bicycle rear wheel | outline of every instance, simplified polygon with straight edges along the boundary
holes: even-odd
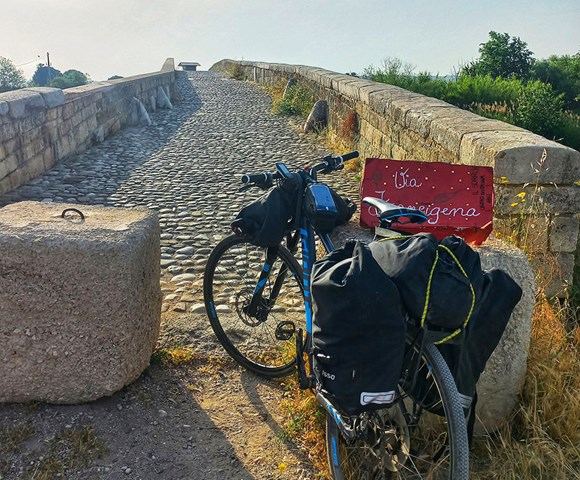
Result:
[[[223,239],[212,251],[204,273],[204,299],[207,313],[212,327],[218,339],[227,352],[242,366],[263,376],[272,377],[284,376],[291,372],[296,360],[296,336],[299,328],[304,329],[305,317],[301,267],[286,247],[280,246],[266,281],[257,314],[248,316],[247,309],[255,289],[266,258],[266,249],[254,246],[242,237],[234,235]]]
[[[399,387],[401,395],[399,400],[389,408],[365,414],[368,422],[360,438],[349,444],[343,437],[332,417],[327,415],[326,432],[328,460],[332,479],[340,480],[422,479],[437,480],[467,480],[469,473],[468,460],[469,452],[465,420],[455,383],[443,358],[435,346],[431,344],[426,344],[420,359],[418,347],[408,345],[405,365]],[[418,380],[422,384],[419,389],[410,378],[413,362],[419,360]],[[443,416],[432,412],[442,412]]]

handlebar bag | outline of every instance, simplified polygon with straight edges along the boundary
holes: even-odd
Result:
[[[318,387],[333,404],[344,412],[353,415],[361,412],[385,407],[396,400],[397,385],[401,372],[405,343],[406,325],[399,294],[396,287],[373,258],[367,246],[359,241],[348,243],[342,248],[336,250],[314,264],[312,278],[313,322],[313,365]]]
[[[297,193],[296,186],[289,182],[285,183],[272,189],[254,202],[242,208],[231,225],[232,229],[238,234],[248,237],[252,244],[262,247],[272,247],[278,245],[282,240],[289,226],[289,222],[295,213]]]

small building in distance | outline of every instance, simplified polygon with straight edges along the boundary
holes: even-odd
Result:
[[[200,65],[199,63],[195,62],[181,62],[177,65],[180,67],[185,71],[196,71],[197,67],[201,66]]]

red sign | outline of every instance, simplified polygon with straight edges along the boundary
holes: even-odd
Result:
[[[492,230],[494,198],[493,185],[493,169],[489,167],[482,167],[450,164],[438,162],[403,161],[368,158],[365,163],[361,185],[361,199],[367,196],[380,198],[401,207],[418,209],[428,215],[428,221],[421,224],[396,225],[396,228],[411,233],[415,233],[423,231],[432,233],[439,239],[452,234],[458,235],[471,243],[480,244],[488,237]],[[361,213],[360,222],[362,227],[374,227],[379,225],[376,208],[361,203]]]

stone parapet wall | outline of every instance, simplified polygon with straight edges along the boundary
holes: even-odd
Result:
[[[356,118],[355,146],[364,157],[420,160],[493,167],[496,186],[495,229],[507,235],[514,236],[517,229],[529,231],[526,235],[536,250],[537,266],[553,271],[556,263],[562,271],[547,286],[548,294],[562,294],[565,286],[572,284],[575,252],[579,235],[580,189],[580,152],[507,123],[482,117],[439,100],[407,91],[398,87],[379,83],[314,67],[246,61],[222,60],[210,69],[227,74],[234,72],[260,84],[275,85],[293,78],[305,83],[314,93],[316,97],[327,101],[329,108],[329,128],[342,133]],[[516,196],[526,191],[526,203]],[[533,198],[534,208],[529,208]],[[547,155],[542,159],[544,150]]]
[[[0,94],[0,195],[10,191],[51,168],[56,162],[69,155],[83,151],[123,128],[135,123],[135,97],[150,111],[157,109],[159,95],[173,97],[175,81],[174,61],[170,57],[159,72],[102,82],[94,82],[86,85],[64,90],[44,87],[28,88]]]

